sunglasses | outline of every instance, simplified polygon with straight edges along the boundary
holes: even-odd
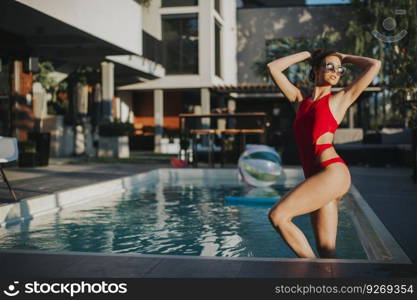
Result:
[[[333,63],[323,63],[323,65],[321,66],[325,67],[326,70],[333,71],[339,73],[341,75],[345,74],[346,68],[342,66],[336,67],[335,67]]]

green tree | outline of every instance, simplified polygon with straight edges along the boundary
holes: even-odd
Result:
[[[95,67],[84,65],[80,66],[78,66],[72,75],[74,77],[75,81],[83,85],[93,85],[97,83],[97,82],[101,82],[101,71],[99,67]]]
[[[50,61],[39,62],[39,72],[33,75],[33,79],[35,82],[39,82],[46,91],[51,92],[53,91],[58,84],[54,78],[50,76],[51,73],[55,71],[53,65]]]
[[[266,66],[269,62],[281,57],[303,51],[312,51],[318,48],[331,49],[342,52],[344,52],[336,48],[341,39],[341,33],[326,25],[325,25],[322,33],[312,38],[301,38],[285,37],[268,41],[265,51],[265,56],[256,58],[253,67],[255,72],[266,82],[271,80],[268,74]],[[296,83],[299,88],[307,88],[312,85],[308,78],[311,67],[308,60],[291,66],[286,70],[284,72],[291,82]],[[351,80],[358,71],[353,68],[353,72],[349,72],[341,78],[340,84],[343,85]]]
[[[356,55],[373,57],[380,59],[383,63],[379,77],[381,80],[379,85],[384,88],[392,104],[392,109],[401,111],[401,115],[410,121],[410,126],[416,127],[417,123],[417,106],[411,102],[407,101],[407,97],[412,99],[417,100],[417,75],[416,77],[417,63],[416,57],[417,51],[417,5],[415,0],[352,0],[352,7],[355,11],[352,18],[349,22],[349,26],[346,35],[348,42],[348,51]],[[398,34],[404,29],[408,33],[402,38],[394,42],[390,42],[386,37]],[[376,36],[377,31],[381,36]],[[388,26],[391,20],[391,27]]]
[[[323,32],[312,39],[296,39],[291,37],[278,39],[270,42],[267,46],[265,56],[257,59],[253,66],[258,75],[266,81],[269,79],[266,68],[266,64],[274,59],[305,50],[310,51],[316,48],[322,48],[333,49],[343,36],[343,49],[334,49],[341,52],[361,56],[373,57],[381,60],[383,64],[375,83],[382,87],[385,99],[391,103],[392,117],[401,120],[407,120],[406,125],[417,127],[417,105],[406,98],[417,100],[417,61],[416,57],[417,51],[417,5],[415,0],[352,0],[351,7],[353,11],[346,32],[341,33],[324,26]],[[297,84],[301,88],[309,85],[308,76],[311,67],[304,62],[288,68],[285,72],[289,79]],[[347,74],[341,78],[340,85],[344,86],[355,78],[361,70],[354,65],[349,65]],[[406,29],[407,33],[403,38],[393,42],[376,36],[376,32],[388,36],[394,36],[402,31]],[[387,21],[391,21],[391,28],[387,25]]]

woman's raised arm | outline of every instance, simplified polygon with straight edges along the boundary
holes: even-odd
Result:
[[[339,92],[343,92],[343,104],[346,109],[351,106],[354,102],[359,96],[369,85],[373,80],[378,73],[381,67],[381,61],[376,59],[365,57],[345,54],[339,53],[342,57],[342,63],[350,63],[354,64],[363,69],[362,73],[349,85]]]
[[[282,72],[290,66],[311,57],[311,53],[307,51],[304,51],[287,56],[277,59],[267,64],[268,70],[273,80],[290,102],[298,102],[303,100],[303,96],[299,88],[292,84]]]

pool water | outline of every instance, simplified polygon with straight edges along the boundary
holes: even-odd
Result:
[[[1,230],[0,247],[4,249],[29,249],[59,251],[76,251],[110,253],[162,254],[199,256],[292,258],[296,257],[270,224],[267,215],[271,205],[232,205],[224,202],[224,196],[242,196],[254,194],[247,186],[238,184],[207,184],[185,183],[169,185],[158,183],[127,191],[122,194],[83,203],[67,208],[57,213],[41,216],[25,223],[9,227]],[[358,259],[367,259],[342,200],[340,208],[337,242],[337,258]],[[293,220],[305,234],[315,251],[315,243],[309,215],[302,215]],[[272,194],[283,196],[291,187],[276,185],[269,189],[259,191],[255,189],[255,194]]]

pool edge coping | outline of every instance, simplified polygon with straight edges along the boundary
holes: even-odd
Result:
[[[385,251],[389,253],[392,259],[386,261],[401,264],[413,264],[410,259],[383,223],[368,204],[354,184],[352,184],[349,191],[355,200],[357,205],[366,217],[367,224],[361,223],[360,218],[358,221],[358,215],[355,213],[353,221],[359,223],[354,225],[358,233],[364,249],[367,253],[368,257],[373,257],[374,253],[381,252],[381,249],[377,248],[379,242],[383,246]],[[372,226],[372,230],[376,233],[377,237],[373,240],[364,238],[365,235],[362,228],[369,225]],[[385,260],[370,259],[370,261],[377,262],[384,262]],[[372,251],[368,253],[367,248]]]
[[[169,259],[192,260],[206,260],[227,261],[258,262],[301,262],[324,263],[350,263],[373,264],[403,264],[398,262],[388,261],[371,261],[364,259],[345,259],[323,258],[272,258],[250,257],[231,257],[209,256],[198,256],[176,255],[151,254],[129,253],[109,253],[73,251],[62,251],[40,250],[9,249],[8,249],[0,249],[0,254],[30,254],[53,255],[82,256],[109,257],[134,257],[148,259]]]
[[[114,193],[119,193],[134,185],[139,183],[143,184],[154,179],[142,177],[156,176],[160,179],[160,173],[165,170],[169,170],[171,172],[175,170],[188,170],[188,172],[200,170],[204,170],[209,172],[221,170],[225,171],[236,170],[235,168],[225,168],[221,169],[211,168],[193,168],[189,169],[175,168],[156,168],[156,169],[122,177],[58,191],[53,193],[26,198],[16,203],[11,203],[0,207],[0,229],[10,225],[15,225],[42,215],[52,213],[60,210],[66,207],[89,201],[105,194],[101,189],[99,193],[92,193],[86,198],[82,200],[66,201],[62,201],[62,205],[58,205],[61,196],[69,194],[69,199],[73,197],[72,193],[90,189],[93,187],[105,186]],[[201,259],[248,259],[251,261],[294,261],[317,262],[323,263],[330,262],[350,263],[385,264],[413,264],[409,258],[386,228],[382,222],[369,206],[359,192],[356,187],[352,184],[349,190],[359,207],[369,220],[372,227],[381,239],[378,241],[383,243],[385,248],[393,254],[394,259],[387,260],[359,259],[333,259],[315,258],[311,259],[303,258],[263,258],[247,257],[241,258],[237,257],[191,256],[186,258]],[[21,207],[30,201],[41,201],[47,199],[56,203],[56,207],[51,207],[45,210],[36,212],[35,214],[21,215],[9,219],[5,218],[4,210],[10,211]],[[75,255],[78,253],[101,255],[129,255],[150,257],[150,254],[141,254],[105,253],[79,252],[75,253],[68,251],[49,252],[48,250],[37,250],[41,253]],[[291,170],[291,172],[301,173],[298,167],[284,167],[284,169]],[[161,258],[172,258],[177,255],[156,255]],[[0,249],[0,253],[6,251],[10,251],[13,249]],[[363,238],[359,238],[363,246],[366,242]],[[355,229],[361,231],[361,226],[355,225]],[[120,189],[115,190],[111,189],[113,185]],[[374,247],[375,243],[370,243],[370,248]],[[28,252],[32,250],[13,250]],[[20,212],[26,212],[21,208]],[[38,251],[32,251],[33,254]],[[358,232],[361,237],[362,233]],[[365,251],[367,247],[363,247]],[[366,253],[368,257],[370,253]],[[180,255],[178,257],[185,258]],[[143,181],[139,180],[146,179]]]

